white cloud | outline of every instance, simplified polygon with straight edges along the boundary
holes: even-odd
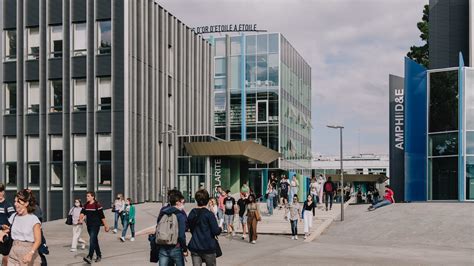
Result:
[[[185,23],[192,27],[213,24],[238,23],[256,23],[260,29],[282,33],[312,67],[312,112],[314,129],[313,134],[313,152],[325,154],[338,154],[338,133],[324,126],[328,123],[342,123],[345,127],[344,131],[345,153],[388,153],[388,74],[403,75],[403,59],[411,45],[420,43],[416,23],[421,20],[423,5],[427,4],[429,0],[315,0],[311,1],[301,0],[290,1],[280,0],[238,1],[234,0],[164,0],[159,3]]]

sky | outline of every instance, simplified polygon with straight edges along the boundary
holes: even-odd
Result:
[[[312,153],[327,156],[339,155],[339,131],[327,128],[328,124],[344,125],[343,138],[345,155],[355,155],[363,153],[389,154],[389,119],[388,84],[389,74],[404,76],[404,58],[410,46],[422,44],[416,24],[421,20],[424,5],[428,4],[428,0],[234,0],[159,0],[160,5],[191,27],[221,24],[257,24],[258,29],[282,33],[312,68]]]

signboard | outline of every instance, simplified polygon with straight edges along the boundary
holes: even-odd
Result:
[[[395,193],[396,201],[404,200],[405,173],[404,155],[405,157],[405,142],[404,138],[405,132],[405,100],[404,79],[401,77],[390,75],[389,78],[389,85],[390,117],[389,121],[390,125],[390,171],[389,175],[390,179],[390,183]]]
[[[221,25],[214,25],[202,26],[193,28],[193,31],[197,34],[215,33],[226,32],[262,32],[265,30],[258,30],[257,28],[257,24],[223,24]]]

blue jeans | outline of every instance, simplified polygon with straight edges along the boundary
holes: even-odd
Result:
[[[123,226],[123,222],[121,213],[120,213],[117,211],[118,212],[114,212],[114,229],[118,229],[118,221],[119,217],[122,223]]]
[[[88,257],[92,258],[95,250],[97,257],[101,257],[101,252],[100,247],[98,241],[98,236],[100,229],[100,225],[95,225],[93,226],[87,226],[88,233],[90,238],[89,248],[89,252]]]
[[[128,227],[130,227],[131,233],[131,237],[134,238],[135,236],[135,228],[134,223],[129,223],[129,219],[127,218],[125,219],[123,219],[123,226],[122,237],[126,238],[125,237],[128,229]]]
[[[373,208],[375,209],[385,206],[392,204],[390,203],[392,202],[386,199],[383,200],[378,202],[372,205]]]
[[[159,252],[159,260],[158,265],[161,266],[168,266],[170,265],[183,266],[185,265],[184,260],[182,249],[177,247],[171,247],[173,248],[168,247],[165,247],[161,246]]]
[[[274,207],[273,205],[274,197],[268,197],[267,200],[267,204],[268,212],[271,216],[273,213],[273,207]]]
[[[297,234],[297,224],[298,220],[290,220],[291,226],[292,236],[296,236]]]

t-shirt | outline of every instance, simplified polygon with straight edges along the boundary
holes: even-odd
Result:
[[[387,188],[385,191],[384,199],[388,200],[392,203],[393,203],[393,199],[392,198],[394,194],[394,192],[390,189]]]
[[[83,214],[86,216],[86,222],[87,226],[99,226],[103,223],[102,222],[101,220],[105,218],[103,211],[103,207],[98,203],[97,202],[91,203],[87,202],[84,206],[81,212]]]
[[[288,193],[288,188],[289,184],[288,180],[282,180],[280,183],[280,187],[282,192],[284,193]]]
[[[315,194],[317,193],[317,182],[311,182],[310,184],[310,188],[312,193]]]
[[[242,198],[237,201],[237,205],[239,206],[239,216],[242,217],[243,217],[245,212],[246,206],[248,203],[248,199],[244,199]]]
[[[229,196],[224,199],[225,213],[227,215],[232,215],[234,214],[234,210],[235,200],[234,198]]]
[[[13,240],[25,241],[34,243],[34,232],[33,228],[35,224],[41,224],[41,223],[37,216],[33,214],[27,214],[22,216],[15,214],[9,218],[9,222],[11,225],[11,235]]]
[[[224,201],[225,197],[223,195],[219,195],[218,200],[218,207],[222,210],[224,210]]]
[[[14,207],[8,202],[5,200],[2,202],[0,202],[0,226],[1,226],[5,224],[9,224],[8,219],[15,211]]]

